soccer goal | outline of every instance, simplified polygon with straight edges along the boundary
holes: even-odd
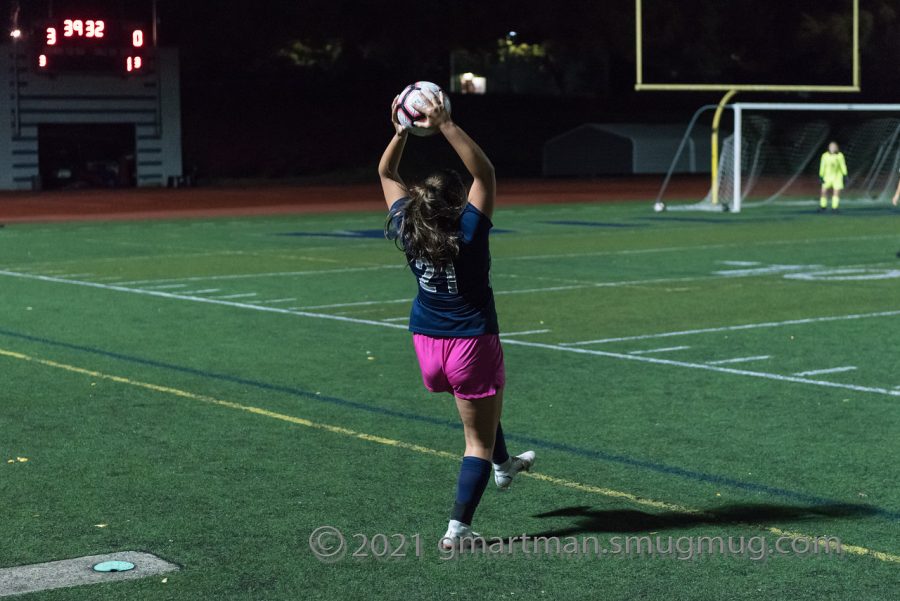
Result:
[[[900,104],[774,103],[735,103],[726,106],[732,117],[732,130],[720,146],[717,175],[706,197],[698,203],[667,205],[670,210],[706,210],[739,212],[743,209],[775,203],[814,203],[819,197],[819,161],[829,142],[837,141],[846,158],[848,172],[842,197],[853,202],[886,202],[895,189],[900,165]],[[667,187],[671,173],[667,176],[657,200],[665,203]],[[694,120],[685,135],[691,136]],[[676,155],[673,165],[680,159]]]

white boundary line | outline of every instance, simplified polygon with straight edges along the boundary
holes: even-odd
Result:
[[[633,355],[551,344],[508,339],[505,344],[592,356],[606,357],[654,364],[716,372],[786,382],[796,383],[884,395],[894,397],[900,397],[900,389],[894,390],[886,388],[865,386],[820,380],[815,380],[803,377],[760,372],[639,355]],[[0,269],[0,276],[65,284],[170,299],[181,300],[246,309],[271,313],[293,315],[356,324],[369,325],[406,331],[406,325],[334,315],[307,312],[224,300],[206,297],[194,297],[159,291],[134,289],[121,286],[6,271]],[[900,314],[900,311],[883,313],[889,315]]]
[[[793,375],[802,377],[805,376],[820,375],[825,374],[846,372],[849,371],[853,371],[858,368],[854,366],[842,366],[840,367],[828,368],[824,369],[812,370],[794,373]]]
[[[642,335],[598,339],[576,342],[560,343],[561,346],[571,347],[616,342],[662,338],[698,334],[777,327],[784,326],[859,319],[879,317],[890,317],[900,315],[900,310],[868,313],[798,319],[773,322],[764,322],[727,326],[676,331]]]

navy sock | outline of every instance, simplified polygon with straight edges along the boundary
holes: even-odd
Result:
[[[458,481],[455,501],[450,518],[471,526],[473,516],[488,482],[492,467],[489,461],[473,456],[465,456],[462,461]]]
[[[492,464],[501,465],[509,459],[509,455],[506,447],[505,440],[501,424],[498,422],[496,433],[495,442],[492,457]]]

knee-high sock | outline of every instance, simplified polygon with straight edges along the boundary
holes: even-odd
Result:
[[[820,198],[820,207],[823,209],[827,208],[827,199],[826,195],[823,194]]]
[[[506,447],[505,440],[501,424],[498,422],[496,433],[495,442],[492,457],[492,463],[496,465],[503,465],[510,458]]]
[[[832,196],[832,209],[836,209],[835,210],[839,208],[840,200],[841,199],[837,196]]]
[[[467,525],[471,525],[473,517],[488,482],[491,469],[491,462],[474,456],[465,456],[462,461],[457,485],[456,498],[451,514],[450,519],[459,521]]]

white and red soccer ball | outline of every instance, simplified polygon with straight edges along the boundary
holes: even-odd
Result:
[[[443,90],[438,85],[427,81],[419,81],[408,86],[401,92],[396,110],[397,119],[402,126],[413,134],[419,136],[428,136],[436,133],[436,129],[417,127],[414,123],[425,119],[424,109],[429,105],[427,97],[422,90],[427,90],[439,98]],[[444,94],[444,107],[449,114],[451,108],[449,98]]]

